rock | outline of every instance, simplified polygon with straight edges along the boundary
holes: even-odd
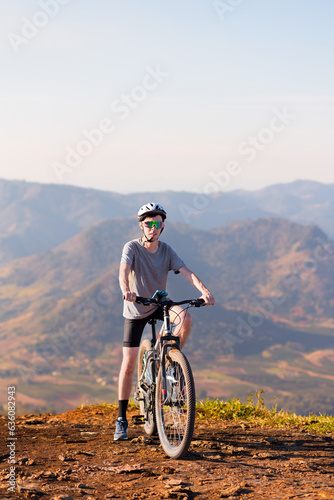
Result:
[[[59,419],[56,417],[52,417],[54,418],[50,418],[48,421],[49,424],[55,424],[59,423]]]
[[[32,419],[28,419],[24,421],[24,424],[29,425],[33,425],[44,424],[44,420],[39,418],[30,418]]]
[[[190,448],[193,450],[197,450],[198,448],[202,448],[207,446],[208,444],[209,443],[201,440],[193,440],[191,443]]]
[[[154,477],[157,475],[151,470],[148,470],[144,471],[141,475],[141,477]]]
[[[35,484],[30,481],[17,481],[17,492],[21,494],[25,497],[38,498],[43,496],[47,494],[44,491],[40,490],[37,484]]]
[[[134,443],[138,443],[149,444],[153,444],[153,440],[150,438],[146,436],[141,436],[134,438],[129,442]]]
[[[77,459],[71,456],[63,454],[60,454],[58,457],[59,460],[64,461],[76,461]]]
[[[226,490],[221,491],[220,498],[228,498],[240,495],[242,491],[242,487],[240,486],[234,486],[230,487],[225,489]]]
[[[173,467],[169,467],[167,466],[162,468],[162,472],[166,474],[173,474],[175,473],[175,469]]]
[[[104,467],[100,469],[110,472],[112,472],[118,474],[140,473],[145,472],[145,470],[142,465],[143,464],[135,464],[133,465],[125,464],[121,466],[118,466]]]
[[[94,452],[90,452],[82,450],[80,450],[75,453],[78,455],[93,456],[96,454]]]
[[[176,480],[168,480],[165,484],[167,489],[168,488],[169,488],[177,486],[180,486],[185,483],[182,482],[182,480],[179,480],[175,479]]]
[[[165,498],[172,498],[187,499],[193,493],[191,489],[187,487],[180,485],[181,486],[176,486],[172,488],[167,490],[164,494]]]
[[[141,443],[145,440],[143,438],[145,437],[143,436],[139,436],[135,438],[134,438],[129,442],[132,443]]]
[[[73,497],[65,494],[61,494],[56,496],[55,496],[50,499],[52,500],[74,500]]]
[[[219,443],[215,442],[213,442],[209,444],[209,448],[213,449],[217,450],[215,449],[220,449],[220,447]]]
[[[264,453],[259,453],[252,456],[252,458],[257,459],[263,459],[261,460],[268,459],[275,459],[276,457],[276,455],[275,454],[263,452]]]
[[[43,477],[47,479],[52,481],[57,479],[59,476],[59,474],[57,473],[52,472],[54,471],[47,471],[42,473]]]
[[[82,489],[94,489],[94,487],[89,486],[82,483],[79,483],[77,486],[77,488]]]
[[[30,479],[40,479],[43,475],[43,471],[39,472],[35,474],[32,474]]]

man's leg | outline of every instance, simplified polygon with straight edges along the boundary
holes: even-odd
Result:
[[[179,336],[180,338],[181,349],[183,348],[188,337],[191,329],[192,320],[190,315],[188,311],[183,309],[181,306],[174,306],[170,310],[170,314],[171,322],[175,324],[174,335]]]
[[[116,423],[116,428],[114,436],[114,440],[126,440],[127,436],[128,424],[126,418],[126,413],[132,387],[133,375],[135,370],[137,357],[139,348],[137,347],[123,347],[123,357],[119,377],[119,411]]]
[[[143,319],[133,320],[125,318],[124,326],[123,349],[123,355],[121,367],[119,375],[118,393],[119,397],[119,412],[116,424],[116,429],[114,437],[114,440],[122,440],[127,439],[128,424],[126,418],[127,407],[131,392],[134,372],[136,367],[136,363],[142,334],[144,328],[147,320]]]
[[[123,357],[119,377],[118,394],[119,392],[119,400],[129,400],[131,392],[134,372],[135,370],[139,347],[123,347]]]
[[[126,414],[127,404],[131,393],[133,377],[134,373],[142,334],[147,320],[145,319],[125,319],[124,326],[123,349],[123,355],[121,367],[119,375],[118,393],[119,399],[119,417],[126,418]]]

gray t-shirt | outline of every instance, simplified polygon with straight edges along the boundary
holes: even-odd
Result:
[[[185,265],[184,263],[172,248],[166,243],[159,241],[159,245],[157,251],[153,253],[150,252],[142,245],[141,238],[126,242],[122,253],[121,262],[131,265],[130,282],[130,290],[138,296],[147,297],[151,297],[156,290],[166,290],[167,277],[170,270],[176,271]],[[157,306],[146,306],[128,301],[124,301],[123,317],[131,319],[138,319],[146,317],[154,311]]]

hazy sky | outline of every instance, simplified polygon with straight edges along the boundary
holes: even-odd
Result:
[[[258,188],[270,184],[303,178],[334,183],[333,157],[334,101],[334,29],[334,2],[330,0],[145,0],[17,0],[0,3],[1,114],[0,177],[48,183],[65,183],[125,193],[168,189],[199,191],[214,189]]]

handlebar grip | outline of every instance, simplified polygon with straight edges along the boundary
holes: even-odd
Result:
[[[152,303],[150,299],[144,297],[138,296],[137,295],[135,302],[143,305],[150,305]]]
[[[205,300],[201,298],[194,300],[193,303],[194,307],[200,307],[205,305]]]

